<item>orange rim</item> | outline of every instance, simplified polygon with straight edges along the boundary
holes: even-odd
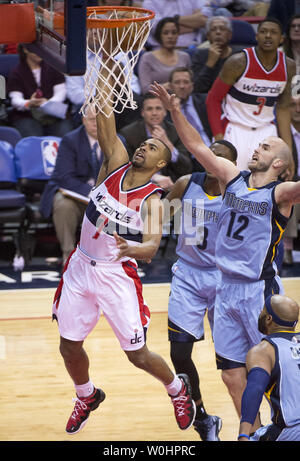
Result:
[[[137,22],[143,22],[148,21],[154,18],[155,13],[150,10],[144,9],[145,8],[122,6],[100,6],[96,7],[87,7],[87,29],[96,28],[116,28],[125,27],[128,23]],[[116,18],[112,19],[92,18],[88,17],[93,13],[100,14],[104,14],[113,10],[129,12],[137,11],[135,12],[143,14],[145,15],[137,18]]]

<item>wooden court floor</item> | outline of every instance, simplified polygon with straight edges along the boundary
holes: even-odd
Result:
[[[1,384],[0,403],[0,441],[195,441],[199,441],[199,435],[191,428],[186,431],[179,431],[173,413],[173,408],[162,384],[129,363],[105,319],[101,318],[97,326],[86,342],[86,349],[90,358],[90,375],[95,385],[101,387],[106,393],[106,399],[96,411],[91,413],[88,423],[80,433],[69,437],[65,432],[65,426],[74,404],[71,398],[75,397],[72,383],[66,372],[58,350],[59,337],[56,322],[51,322],[51,307],[54,290],[36,290],[0,291],[0,380]],[[202,392],[206,408],[209,413],[219,415],[224,420],[221,435],[221,441],[235,441],[238,429],[238,419],[227,391],[215,366],[213,346],[207,321],[205,321],[206,339],[195,345],[193,357],[199,371]],[[161,285],[144,285],[144,296],[152,310],[152,319],[148,334],[148,348],[163,356],[168,363],[172,367],[169,357],[169,344],[167,338],[167,308],[169,289],[169,284]],[[286,294],[300,302],[300,279],[283,279]],[[269,409],[267,403],[263,402],[261,410],[263,423],[269,423]]]

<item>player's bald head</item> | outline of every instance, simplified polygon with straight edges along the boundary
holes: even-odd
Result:
[[[280,295],[273,295],[270,300],[271,306],[275,314],[281,319],[285,321],[292,322],[298,321],[299,313],[299,306],[296,301],[286,296]]]
[[[274,159],[279,159],[281,160],[283,164],[282,171],[283,171],[289,166],[291,158],[291,152],[289,147],[287,143],[281,138],[274,136],[272,136],[268,138],[268,139],[272,146],[272,150],[274,155]]]

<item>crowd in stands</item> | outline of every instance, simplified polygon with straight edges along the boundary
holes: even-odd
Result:
[[[235,53],[254,44],[246,41],[241,28],[233,29],[234,20],[249,26],[248,16],[254,17],[251,26],[254,32],[261,19],[269,15],[275,17],[281,2],[282,6],[280,21],[284,21],[285,40],[280,47],[296,64],[296,74],[300,74],[300,12],[288,8],[289,1],[217,0],[150,0],[132,1],[102,0],[97,4],[138,6],[152,10],[156,13],[151,33],[141,54],[134,73],[133,88],[138,107],[136,111],[128,110],[116,115],[118,133],[131,155],[139,144],[148,137],[158,137],[170,147],[172,158],[170,165],[153,179],[168,192],[181,175],[203,170],[201,166],[183,146],[168,115],[159,99],[149,94],[149,85],[155,81],[163,84],[168,91],[175,93],[188,120],[199,131],[207,146],[214,140],[206,109],[206,98],[227,59]],[[2,55],[14,54],[19,56],[18,64],[7,76],[7,98],[0,112],[0,126],[16,128],[22,138],[32,136],[56,136],[62,139],[58,151],[56,166],[42,197],[41,213],[52,217],[62,251],[64,261],[75,243],[76,229],[85,208],[82,203],[69,207],[70,199],[60,192],[61,188],[69,189],[79,194],[87,196],[95,181],[94,169],[97,144],[95,129],[95,120],[91,114],[84,121],[79,112],[84,96],[84,77],[62,75],[29,50],[25,44],[0,45]],[[291,128],[295,165],[294,180],[300,176],[300,101],[295,90],[291,102]],[[292,264],[291,253],[294,239],[298,234],[299,209],[295,206],[296,210],[285,240],[285,263]],[[101,167],[101,153],[98,145],[97,168]],[[283,9],[286,9],[288,16],[285,20]],[[0,142],[7,141],[0,134]],[[297,91],[297,79],[293,84]]]

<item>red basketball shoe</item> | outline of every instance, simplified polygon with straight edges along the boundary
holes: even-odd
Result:
[[[189,428],[193,424],[195,417],[196,411],[196,407],[195,403],[192,399],[191,394],[191,388],[189,379],[186,374],[178,374],[178,376],[182,382],[182,386],[181,390],[178,395],[174,396],[170,396],[174,407],[175,417],[178,425],[181,430],[185,430]]]
[[[83,397],[74,399],[76,403],[73,411],[68,421],[66,428],[66,432],[69,434],[74,434],[79,432],[83,428],[86,423],[89,416],[90,412],[98,408],[101,402],[103,402],[106,396],[104,392],[100,389],[94,389],[94,391],[91,395],[87,397]]]

